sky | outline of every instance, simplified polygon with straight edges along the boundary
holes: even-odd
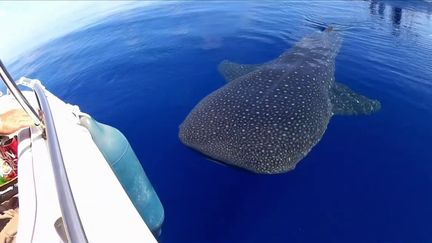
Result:
[[[150,4],[151,2],[111,1],[14,1],[0,1],[0,30],[2,34],[0,36],[0,59],[7,64],[9,64],[22,54],[54,38],[59,37],[88,24],[98,19],[116,12],[137,6],[137,5]]]

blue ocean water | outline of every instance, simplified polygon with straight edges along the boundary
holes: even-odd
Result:
[[[222,2],[171,2],[142,7],[115,14],[48,43],[23,56],[11,65],[11,74],[17,78],[23,75],[42,80],[45,86],[65,101],[75,104],[98,120],[119,128],[129,140],[164,205],[166,217],[159,242],[379,242],[385,243],[412,242],[432,242],[432,3],[425,1],[394,1]],[[275,58],[303,37],[316,31],[327,24],[331,24],[341,30],[344,40],[336,62],[336,80],[367,96],[381,101],[383,110],[371,116],[333,117],[322,140],[292,172],[278,175],[259,175],[214,163],[181,144],[178,138],[178,126],[198,101],[225,83],[216,66],[225,58],[240,63],[261,63]]]

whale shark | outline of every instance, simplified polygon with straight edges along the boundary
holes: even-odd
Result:
[[[240,64],[225,60],[221,62],[218,68],[227,83],[204,98],[193,108],[179,127],[179,137],[182,143],[215,160],[260,174],[275,174],[290,171],[302,160],[321,139],[333,115],[368,115],[379,111],[381,107],[380,102],[356,93],[347,86],[335,81],[335,59],[341,46],[342,40],[341,33],[328,26],[325,30],[314,33],[302,39],[291,48],[273,60],[260,64]]]

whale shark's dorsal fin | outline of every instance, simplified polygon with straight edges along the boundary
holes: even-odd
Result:
[[[235,63],[227,60],[223,60],[219,65],[218,68],[219,72],[223,75],[226,81],[226,82],[230,82],[236,79],[241,76],[245,75],[256,70],[258,68],[264,64],[241,64]]]
[[[380,102],[377,100],[370,99],[362,95],[356,93],[349,88],[345,85],[340,83],[335,82],[330,92],[330,97],[333,108],[332,110],[334,115],[368,115],[376,112],[380,110],[381,106]]]

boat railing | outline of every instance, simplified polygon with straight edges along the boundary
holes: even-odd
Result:
[[[30,87],[32,88],[37,98],[40,110],[38,114],[25,97],[17,87],[17,86],[1,61],[0,62],[0,75],[8,89],[17,100],[30,117],[31,117],[36,125],[42,128],[46,139],[52,165],[60,207],[62,215],[62,218],[68,242],[79,243],[88,241],[79,216],[69,182],[60,147],[55,126],[50,107],[47,97],[45,93],[45,89],[38,80],[32,80]]]
[[[17,86],[13,79],[7,70],[4,65],[0,59],[0,76],[6,86],[11,93],[26,112],[32,119],[34,122],[36,126],[43,126],[42,122],[38,114],[33,108],[28,101],[20,91]]]

